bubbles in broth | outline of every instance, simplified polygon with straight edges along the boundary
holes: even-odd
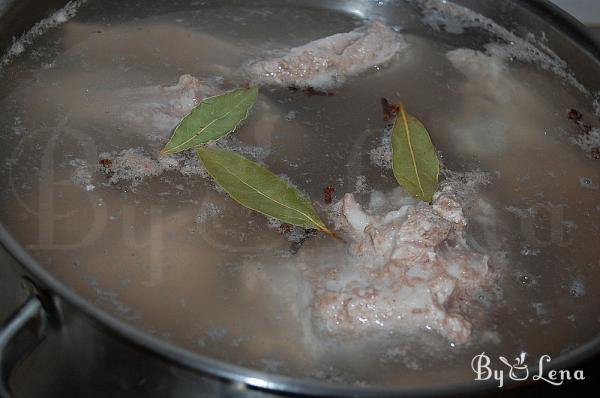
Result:
[[[24,37],[22,51],[6,54],[0,79],[3,129],[0,219],[49,271],[88,300],[125,321],[187,349],[245,366],[288,375],[329,381],[390,385],[429,384],[472,380],[470,359],[480,351],[511,357],[525,351],[533,363],[541,354],[556,356],[595,335],[594,303],[598,301],[598,256],[593,244],[599,239],[598,168],[594,150],[600,146],[592,96],[569,72],[565,63],[534,37],[521,39],[486,18],[448,2],[386,2],[359,15],[325,9],[220,3],[217,7],[195,2],[148,3],[87,1],[76,11],[70,8],[47,32]],[[157,157],[173,126],[202,98],[245,84],[250,80],[261,83],[260,97],[244,127],[216,144],[262,163],[294,183],[332,223],[343,229],[339,203],[348,192],[368,217],[382,217],[405,206],[425,209],[400,190],[391,171],[389,131],[382,119],[381,98],[402,103],[427,126],[443,163],[442,179],[459,203],[468,225],[459,233],[463,247],[486,264],[485,280],[461,300],[440,301],[441,317],[457,313],[471,326],[467,339],[422,325],[404,331],[403,326],[328,334],[315,329],[314,306],[315,287],[306,280],[317,271],[342,272],[350,267],[352,242],[359,239],[348,232],[346,246],[325,236],[308,236],[301,230],[284,231],[281,224],[240,206],[215,185],[193,153]],[[292,73],[261,81],[260,77],[283,59],[290,65],[307,54],[295,49],[315,43],[353,49],[370,42],[373,29],[390,41],[374,40],[383,50],[359,68],[343,67],[343,54],[328,73],[309,76]],[[333,186],[333,206],[324,202],[323,188]],[[568,119],[571,108],[582,114],[578,120]],[[323,276],[329,287],[342,280]],[[370,220],[379,228],[387,222]]]

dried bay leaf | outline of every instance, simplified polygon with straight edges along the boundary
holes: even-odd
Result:
[[[175,128],[172,137],[161,151],[161,155],[171,154],[183,151],[208,142],[217,140],[235,130],[240,123],[247,117],[250,110],[256,101],[258,94],[258,87],[237,88],[216,96],[206,98],[187,115],[181,121]]]
[[[394,175],[401,186],[414,197],[427,202],[431,202],[434,194],[438,188],[439,162],[436,152],[428,132],[420,121],[406,112],[401,103],[393,125],[391,140],[392,146],[392,165]]]
[[[214,148],[202,147],[197,149],[197,154],[201,159],[208,172],[219,185],[235,200],[243,206],[284,222],[306,228],[315,228],[332,236],[337,236],[327,228],[308,199],[301,195],[299,191],[285,180],[262,166],[236,153]]]

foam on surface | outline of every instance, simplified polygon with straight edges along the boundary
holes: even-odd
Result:
[[[487,31],[500,39],[505,43],[493,42],[486,45],[486,52],[506,60],[532,63],[538,65],[543,69],[551,71],[582,92],[589,95],[590,93],[575,77],[568,69],[565,61],[539,40],[531,33],[527,34],[525,39],[518,36],[507,29],[497,24],[493,20],[466,8],[448,1],[432,0],[416,0],[422,8],[423,17],[421,21],[436,31],[442,30],[452,34],[463,34],[465,29],[475,28]]]
[[[600,128],[593,128],[587,133],[582,133],[570,138],[571,142],[572,142],[578,146],[590,156],[593,149],[600,148]]]
[[[80,6],[84,4],[87,0],[74,0],[68,2],[64,7],[42,20],[35,24],[32,28],[17,39],[13,38],[13,44],[3,55],[0,59],[0,71],[16,57],[25,51],[25,48],[33,42],[38,37],[42,35],[51,29],[55,28],[63,24],[75,16]]]

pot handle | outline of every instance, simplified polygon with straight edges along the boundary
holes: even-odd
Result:
[[[0,327],[0,398],[11,398],[12,396],[9,386],[9,380],[13,369],[19,362],[32,352],[35,347],[45,338],[48,332],[48,314],[42,303],[41,299],[34,290],[25,303],[10,316]]]

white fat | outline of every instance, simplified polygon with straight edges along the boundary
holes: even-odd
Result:
[[[388,224],[394,221],[400,220],[405,218],[407,214],[409,209],[413,207],[409,205],[405,205],[400,208],[400,209],[393,211],[390,212],[385,215],[382,221],[383,224]]]
[[[441,277],[436,280],[432,285],[431,291],[433,294],[438,305],[443,305],[447,302],[451,295],[454,291],[456,284],[455,280],[448,278]]]
[[[362,209],[351,194],[345,194],[343,201],[343,213],[348,223],[355,232],[362,233],[366,227],[370,222],[370,218]]]

